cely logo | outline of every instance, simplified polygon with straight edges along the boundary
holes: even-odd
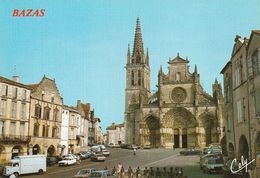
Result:
[[[238,161],[236,158],[232,160],[231,164],[230,169],[233,174],[237,174],[238,173],[244,169],[245,169],[245,172],[248,172],[248,166],[254,162],[256,160],[254,159],[249,162],[248,161],[246,158],[245,160],[243,156],[241,156],[241,161]],[[236,166],[234,165],[238,165],[238,167],[236,170],[232,169]]]

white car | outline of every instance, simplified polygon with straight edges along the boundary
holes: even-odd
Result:
[[[66,166],[73,165],[77,163],[77,160],[74,158],[64,158],[64,159],[58,162],[59,166]]]
[[[80,160],[80,157],[73,154],[66,154],[68,155],[63,155],[63,158],[73,158],[77,160]]]
[[[110,152],[108,150],[104,149],[103,148],[102,152],[104,156],[108,157],[110,154]]]

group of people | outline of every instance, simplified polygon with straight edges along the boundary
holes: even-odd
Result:
[[[168,168],[164,167],[163,168],[155,167],[157,168],[153,167],[147,168],[146,166],[142,171],[138,165],[138,167],[134,169],[130,166],[126,169],[125,169],[123,165],[119,162],[116,168],[116,165],[112,170],[112,175],[114,175],[118,177],[119,178],[187,178],[187,176],[184,176],[183,171],[183,169],[181,168],[176,167],[175,169],[172,167]]]

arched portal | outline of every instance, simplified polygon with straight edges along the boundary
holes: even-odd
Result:
[[[243,156],[245,159],[249,160],[249,148],[247,140],[245,136],[243,135],[242,135],[239,140],[239,157]]]
[[[48,147],[50,148],[47,149],[47,156],[54,156],[55,154],[55,147],[52,145]]]
[[[172,139],[172,143],[175,148],[180,148],[195,147],[196,145],[196,134],[195,129],[197,125],[197,122],[194,116],[190,111],[185,108],[181,107],[175,107],[168,111],[164,116],[162,122],[163,126],[168,129],[172,129],[172,134],[173,132]]]
[[[35,155],[39,154],[40,152],[40,146],[37,144],[33,146],[32,154]]]
[[[154,147],[159,147],[161,143],[160,140],[160,126],[159,119],[153,116],[149,116],[145,121],[146,121],[146,124],[148,128],[149,134],[149,141],[151,146]]]
[[[13,147],[12,150],[11,158],[12,160],[15,156],[19,156],[23,154],[23,148],[19,145],[17,145]]]

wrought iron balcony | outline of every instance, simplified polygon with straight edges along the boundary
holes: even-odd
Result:
[[[31,137],[30,136],[14,135],[10,135],[0,134],[0,143],[29,143],[31,139]]]

